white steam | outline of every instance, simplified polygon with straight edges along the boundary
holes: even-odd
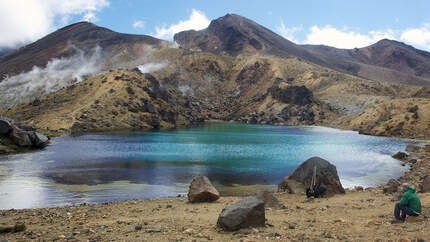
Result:
[[[182,95],[183,96],[194,96],[194,90],[188,85],[179,85],[178,88]]]
[[[89,55],[85,55],[84,51],[75,47],[71,47],[77,52],[73,56],[65,58],[55,58],[49,61],[44,69],[36,66],[29,72],[6,78],[0,84],[0,110],[4,110],[20,103],[32,101],[36,98],[48,93],[56,91],[60,89],[82,81],[84,77],[93,76],[100,73],[102,69],[102,52],[101,47],[97,46],[91,51]]]
[[[149,73],[158,71],[168,66],[168,62],[162,62],[158,63],[148,63],[141,65],[137,66],[137,67],[141,73]]]

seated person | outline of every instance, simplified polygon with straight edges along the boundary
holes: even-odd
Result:
[[[410,186],[406,183],[403,183],[401,187],[404,192],[404,193],[399,203],[396,203],[394,213],[395,218],[398,220],[403,221],[406,219],[406,215],[411,216],[419,216],[421,212],[421,203],[419,198],[414,187]]]
[[[307,198],[312,197],[316,198],[324,196],[325,192],[326,192],[327,188],[324,184],[318,183],[318,184],[312,187],[312,190],[311,188],[307,188],[306,192]]]

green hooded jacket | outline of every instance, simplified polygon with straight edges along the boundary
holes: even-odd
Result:
[[[405,192],[402,197],[400,201],[401,206],[402,205],[405,205],[412,210],[417,213],[421,213],[421,203],[419,198],[417,194],[416,193],[416,189],[413,187],[409,187]]]

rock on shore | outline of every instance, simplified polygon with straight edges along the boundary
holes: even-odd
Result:
[[[305,192],[310,185],[312,179],[314,166],[316,168],[316,184],[323,184],[327,187],[326,196],[330,196],[336,194],[344,194],[345,191],[341,183],[335,166],[329,162],[321,158],[317,157],[312,157],[304,162],[292,173],[285,178],[278,186],[278,191],[288,191],[291,193],[298,193]]]
[[[201,176],[194,178],[190,185],[189,190],[188,196],[189,202],[193,203],[200,202],[212,202],[217,200],[221,197],[220,196],[219,192],[213,186],[210,181],[206,176]]]
[[[264,201],[255,197],[246,197],[240,201],[223,209],[221,213],[218,218],[217,225],[223,229],[229,231],[233,231],[253,226],[254,227],[259,227],[265,225],[265,212]]]
[[[4,117],[0,116],[0,154],[16,153],[21,150],[42,148],[46,146],[49,142],[49,138],[42,134],[35,131],[33,127],[27,125],[17,124],[14,120]]]

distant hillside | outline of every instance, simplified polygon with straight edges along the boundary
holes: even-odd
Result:
[[[307,49],[316,55],[320,56],[333,65],[341,69],[348,71],[353,74],[359,76],[374,80],[381,80],[420,85],[428,85],[430,82],[430,53],[425,51],[419,50],[413,47],[397,41],[385,39],[367,47],[351,49],[339,49],[332,47],[320,45],[302,45]]]
[[[13,51],[13,49],[9,48],[2,48],[4,49],[0,49],[0,57],[9,53]]]
[[[130,54],[130,58],[138,56],[145,51],[144,46],[148,45],[156,47],[160,47],[168,43],[162,40],[157,39],[150,36],[143,35],[121,34],[99,26],[86,22],[80,22],[68,26],[58,30],[31,44],[25,46],[10,53],[0,57],[0,81],[6,73],[10,76],[29,71],[35,66],[44,67],[48,61],[54,58],[63,57],[73,55],[76,51],[75,47],[88,52],[97,46],[101,47],[106,59],[116,56],[124,51]]]
[[[184,31],[175,35],[174,39],[182,48],[208,51],[219,54],[226,54],[235,56],[259,54],[274,55],[281,57],[297,57],[327,67],[350,74],[373,80],[419,85],[430,85],[430,53],[416,49],[412,47],[396,41],[383,40],[371,46],[359,49],[348,50],[325,46],[303,45],[297,45],[249,19],[233,14],[228,14],[223,17],[213,20],[206,30],[194,31]]]

